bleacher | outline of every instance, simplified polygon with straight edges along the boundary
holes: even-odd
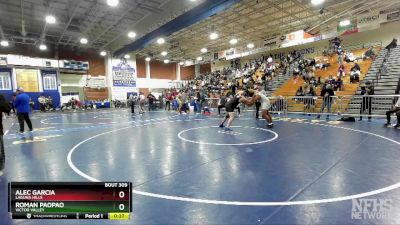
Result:
[[[393,97],[383,97],[382,95],[396,95],[396,90],[399,84],[400,76],[400,47],[391,50],[389,54],[387,49],[383,49],[376,59],[374,63],[365,78],[363,84],[367,81],[373,82],[374,85],[375,95],[377,95],[372,102],[372,114],[379,115],[384,115],[386,111],[392,107],[393,103]],[[361,106],[362,98],[357,96],[353,96],[353,97],[347,111],[350,114],[359,112]],[[386,74],[380,74],[379,72],[385,56],[387,56],[387,61],[388,69]],[[356,93],[359,94],[360,92],[359,88]]]
[[[368,73],[372,64],[373,64],[372,60],[368,60],[364,61],[362,59],[357,62],[361,69],[360,82],[354,83],[350,83],[350,78],[349,73],[350,68],[354,65],[354,62],[344,62],[346,70],[346,76],[342,78],[344,85],[343,90],[338,91],[334,92],[337,97],[335,101],[332,105],[332,112],[345,112],[351,99],[349,96],[353,96],[359,88],[360,84],[361,84]],[[296,91],[300,87],[305,85],[303,80],[300,77],[296,83],[294,79],[291,74],[292,72],[291,70],[289,75],[291,78],[273,93],[272,96],[282,96],[286,98],[288,97],[295,96]],[[321,60],[326,59],[330,65],[326,70],[321,70],[317,69],[315,72],[315,78],[321,77],[322,81],[327,80],[331,74],[334,78],[337,76],[339,65],[337,61],[337,55],[331,56],[320,56],[315,58]],[[288,99],[289,103],[289,112],[300,112],[304,111],[304,105],[302,102],[298,102],[294,99]],[[364,52],[367,51],[367,48],[359,48],[351,51],[356,58],[361,58]],[[312,112],[319,112],[322,103],[322,99],[318,98]],[[319,96],[321,91],[321,87],[320,86],[315,89],[317,96]],[[374,49],[380,50],[380,48],[376,48]],[[345,46],[344,49],[348,50]]]

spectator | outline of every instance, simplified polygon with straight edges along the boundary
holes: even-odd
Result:
[[[359,65],[356,62],[355,64],[351,69],[350,78],[350,82],[353,83],[354,81],[359,82],[360,77],[361,73],[361,69]]]
[[[394,38],[388,46],[386,46],[386,49],[390,51],[392,49],[397,47],[397,39]]]
[[[149,110],[150,112],[153,108],[154,110],[154,102],[156,99],[156,98],[150,91],[149,94],[147,96],[148,101],[149,105]]]
[[[387,119],[387,123],[384,125],[389,126],[391,125],[391,114],[395,113],[397,117],[397,123],[394,127],[398,128],[399,126],[400,128],[400,96],[397,100],[396,104],[394,105],[393,109],[386,112]]]
[[[16,93],[13,93],[13,94],[9,102],[10,107],[14,114],[16,113],[15,107],[14,104],[16,97]]]
[[[323,88],[322,88],[320,96],[323,98],[323,102],[321,108],[320,113],[323,113],[324,109],[327,108],[329,113],[331,113],[331,108],[333,101],[333,96],[335,96],[334,91],[331,85],[326,82]],[[327,119],[329,119],[329,114],[327,115]],[[320,116],[320,115],[318,115],[317,117],[319,120]]]
[[[128,101],[130,105],[132,115],[133,114],[136,112],[134,111],[135,105],[136,97],[132,92],[129,96]]]
[[[218,114],[220,117],[221,111],[222,110],[220,109],[225,108],[226,100],[226,96],[222,93],[221,93],[218,103]]]
[[[167,92],[166,96],[166,100],[165,109],[166,111],[168,107],[168,111],[170,111],[171,105],[171,103],[173,99],[172,93],[171,92]]]
[[[362,116],[365,111],[368,110],[368,115],[371,115],[372,113],[372,97],[369,97],[375,94],[374,93],[374,89],[371,83],[372,82],[367,81],[366,84],[366,86],[362,87],[361,88],[361,95],[363,96],[362,99],[363,99],[362,102],[360,110],[360,117],[359,121],[362,121]],[[371,121],[371,116],[369,116],[367,121]]]
[[[3,117],[3,113],[8,114],[10,113],[10,106],[2,94],[0,94],[0,176],[2,176],[4,172],[5,164],[5,154],[3,137],[4,133],[3,132],[3,123],[2,125]]]
[[[345,69],[344,65],[340,65],[338,69],[338,77],[340,78],[345,77]]]
[[[343,85],[344,87],[343,81],[340,77],[335,81],[334,86],[334,90],[337,91],[343,91]]]
[[[316,95],[316,93],[314,89],[314,87],[310,86],[309,89],[309,91],[304,95],[308,97],[306,98],[305,99],[304,105],[305,107],[305,111],[310,111],[312,107],[314,110],[315,108],[315,99],[314,99]]]
[[[23,88],[19,87],[16,92],[17,94],[16,99],[14,104],[17,112],[17,116],[20,128],[19,133],[24,133],[24,121],[26,122],[29,128],[29,132],[33,130],[31,121],[29,117],[30,109],[30,98],[28,94],[24,93]]]
[[[356,61],[356,58],[352,52],[348,51],[347,51],[343,54],[345,55],[344,59],[347,63]]]
[[[374,47],[370,47],[363,55],[363,61],[367,60],[365,59],[370,59],[375,60],[376,54],[374,49],[372,48]]]
[[[139,94],[139,106],[140,108],[139,113],[141,114],[145,112],[144,107],[146,100],[146,99],[145,95],[141,92]]]
[[[40,110],[41,112],[45,112],[46,110],[46,99],[42,94],[40,97],[39,95],[38,101],[40,105]]]

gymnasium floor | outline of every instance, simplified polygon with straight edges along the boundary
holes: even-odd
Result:
[[[6,174],[1,178],[0,197],[0,224],[201,224],[387,224],[400,224],[400,130],[383,127],[384,120],[377,120],[352,123],[338,122],[333,118],[328,122],[323,118],[317,121],[313,117],[295,118],[275,118],[275,128],[265,129],[265,121],[255,120],[251,112],[244,113],[234,124],[233,132],[229,133],[217,127],[220,118],[216,116],[190,115],[179,115],[167,112],[154,112],[133,116],[126,110],[106,110],[93,112],[75,113],[34,113],[33,122],[35,130],[33,134],[17,135],[17,124],[13,125],[5,137],[6,159]],[[64,221],[10,220],[7,212],[7,184],[12,181],[133,181],[133,215],[130,221]],[[382,219],[352,218],[355,198],[371,200],[389,200],[390,205]]]

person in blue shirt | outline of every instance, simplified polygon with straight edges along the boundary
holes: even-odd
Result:
[[[24,121],[26,122],[28,126],[30,131],[32,131],[33,130],[31,121],[29,117],[30,109],[30,98],[28,94],[24,93],[24,90],[20,87],[16,90],[17,95],[14,104],[15,107],[17,112],[17,116],[20,127],[20,133],[24,133]]]

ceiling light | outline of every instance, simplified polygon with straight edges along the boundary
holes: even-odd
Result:
[[[252,43],[248,43],[250,44],[247,44],[247,48],[251,49],[255,47],[256,46]]]
[[[107,54],[107,52],[105,51],[101,51],[100,54],[102,56],[106,56]]]
[[[201,53],[207,53],[208,49],[207,51],[207,48],[202,48],[201,51]]]
[[[4,47],[8,47],[9,46],[9,42],[6,40],[2,40],[0,43],[0,45]]]
[[[325,2],[325,0],[311,0],[311,3],[314,5],[319,5]]]
[[[152,60],[151,59],[150,57],[146,57],[145,60],[146,61],[148,62]]]
[[[204,58],[201,57],[197,57],[197,61],[200,61]]]
[[[340,22],[339,21],[339,26],[344,27],[345,26],[349,26],[351,24],[350,20],[344,20]]]
[[[164,44],[165,43],[165,39],[163,38],[158,38],[157,43],[160,44]]]
[[[162,57],[163,56],[166,56],[168,53],[165,51],[161,52]]]
[[[165,62],[163,63],[167,64],[171,61],[167,59],[163,61]]]
[[[127,54],[123,57],[126,59],[130,59],[130,56],[131,55]]]
[[[56,22],[56,18],[54,17],[55,16],[49,15],[45,17],[46,23],[51,24],[55,24]]]
[[[39,49],[43,51],[46,50],[47,50],[47,46],[44,44],[40,44]]]
[[[232,39],[228,42],[232,45],[233,45],[237,44],[238,40],[235,38]]]
[[[88,42],[89,41],[85,38],[81,38],[80,41],[81,44],[87,44]]]
[[[184,62],[181,62],[179,63],[181,66],[185,64]]]
[[[135,38],[137,34],[134,32],[132,31],[128,33],[128,37],[133,39],[134,38]]]
[[[209,37],[211,40],[214,40],[218,38],[218,34],[216,32],[212,32]]]
[[[107,4],[112,7],[116,7],[119,3],[119,0],[107,0]]]

